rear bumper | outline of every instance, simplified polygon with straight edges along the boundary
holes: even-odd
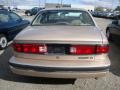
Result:
[[[11,69],[13,73],[21,75],[30,76],[40,77],[44,77],[59,78],[84,78],[82,77],[88,78],[92,78],[105,76],[109,71],[109,66],[107,67],[100,67],[94,68],[96,67],[90,68],[68,68],[50,67],[34,66],[25,65],[12,63],[9,62],[10,66],[10,70]]]

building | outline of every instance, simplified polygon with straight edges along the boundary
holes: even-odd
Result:
[[[64,4],[60,5],[62,4],[50,3],[46,3],[45,6],[45,8],[61,8],[59,7],[67,8],[71,8],[71,4]]]

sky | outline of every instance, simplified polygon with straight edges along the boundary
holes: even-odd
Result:
[[[92,5],[90,6],[97,6],[95,7],[100,6],[111,8],[115,8],[118,4],[118,0],[62,0],[62,3],[69,4],[70,4],[74,7],[79,7],[83,5],[86,6]],[[40,1],[40,5],[43,6],[44,6],[44,4],[45,2],[50,3],[61,3],[61,0],[0,0],[0,3],[4,2],[5,3],[10,3],[8,4],[13,5],[13,3],[17,5],[29,5],[27,6],[31,5],[35,6],[33,5],[39,5],[39,3]]]
[[[118,0],[63,0],[63,3],[70,3],[74,5],[78,5],[76,6],[81,5],[88,5],[101,6],[112,8],[112,7],[116,7],[118,4]],[[58,3],[59,2],[60,4],[61,0],[46,0],[46,2],[53,2]]]

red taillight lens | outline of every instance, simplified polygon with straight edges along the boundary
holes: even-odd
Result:
[[[97,54],[104,53],[108,53],[109,49],[109,46],[107,45],[102,46],[96,45],[72,45],[70,48],[70,53],[76,55],[90,54]]]
[[[82,54],[91,54],[95,53],[95,46],[85,45],[72,45],[70,48],[70,53],[73,54],[77,54],[75,55]]]
[[[109,46],[107,45],[103,46],[97,46],[96,53],[108,53],[109,50]]]
[[[38,53],[43,54],[47,52],[47,48],[46,45],[43,45],[39,44],[41,45],[37,44],[13,44],[13,46],[14,50],[18,52],[31,53]]]
[[[19,44],[13,44],[13,46],[14,50],[18,52],[22,52],[22,46]]]
[[[24,54],[25,53],[39,53],[39,45],[29,44],[22,44]]]

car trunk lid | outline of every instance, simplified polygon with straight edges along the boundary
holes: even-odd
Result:
[[[40,43],[64,43],[68,44],[72,43],[72,44],[76,43],[83,44],[102,44],[102,39],[100,30],[97,30],[97,27],[93,26],[31,26],[33,27],[29,27],[24,30],[18,35],[17,36],[15,39],[15,41],[23,42],[26,41],[24,42],[37,43],[35,42]]]

